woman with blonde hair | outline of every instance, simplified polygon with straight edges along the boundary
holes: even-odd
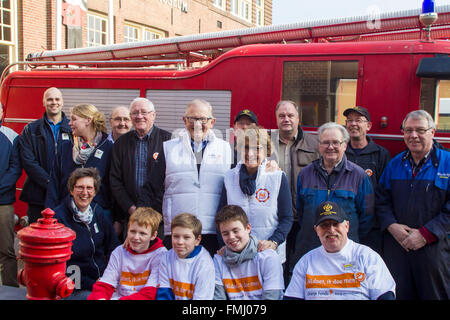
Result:
[[[110,159],[113,143],[107,139],[106,117],[94,105],[90,104],[77,104],[71,110],[69,125],[72,130],[72,135],[63,137],[63,142],[58,146],[54,169],[52,175],[47,192],[46,207],[54,208],[62,202],[64,198],[68,196],[67,183],[70,175],[76,168],[85,167],[90,167],[97,168],[99,172],[101,180],[101,188],[93,200],[98,204],[108,213],[110,206],[110,195],[108,179],[110,164]]]

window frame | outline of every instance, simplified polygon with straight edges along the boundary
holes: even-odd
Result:
[[[92,47],[104,45],[107,45],[109,41],[108,42],[109,36],[109,22],[107,17],[98,13],[95,13],[91,11],[90,10],[87,14],[86,25],[87,23],[86,30],[87,33],[86,38],[86,46],[88,47]],[[94,21],[94,29],[91,29],[89,23],[90,23],[89,19],[91,18],[98,19],[101,21],[105,21],[105,30],[100,30],[95,29],[95,19]],[[105,43],[99,43],[95,42],[95,34],[99,34],[102,36],[101,38],[105,37]],[[94,41],[90,41],[90,31],[93,30],[94,34]]]

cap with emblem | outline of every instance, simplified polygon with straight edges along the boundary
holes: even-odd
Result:
[[[241,110],[236,116],[234,122],[235,123],[240,119],[238,118],[245,116],[249,118],[257,125],[258,125],[258,120],[256,115],[255,114],[255,113],[248,109],[243,109],[245,110]]]
[[[369,121],[371,121],[370,116],[370,115],[367,109],[362,107],[357,106],[353,108],[349,108],[344,111],[343,115],[346,117],[352,112],[354,112],[358,113],[363,116]]]
[[[328,201],[327,201],[320,203],[316,210],[315,217],[315,226],[317,226],[322,222],[326,220],[333,220],[338,222],[341,223],[345,220],[347,220],[347,216],[343,209],[336,203],[334,202]]]

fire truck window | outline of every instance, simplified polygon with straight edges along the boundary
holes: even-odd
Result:
[[[326,122],[333,121],[340,123],[344,121],[342,114],[346,108],[355,107],[357,81],[358,61],[299,61],[295,62],[284,62],[283,75],[282,100],[291,100],[297,102],[302,111],[302,125],[309,126],[317,127]]]
[[[440,80],[429,78],[421,78],[421,85],[420,108],[430,113],[433,117],[439,131],[443,131],[450,132],[450,80]]]

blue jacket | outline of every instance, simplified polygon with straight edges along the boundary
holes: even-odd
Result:
[[[16,132],[9,128],[2,126],[0,121],[0,147],[2,151],[0,153],[0,205],[4,205],[13,204],[15,201],[16,182],[20,176],[22,171],[20,164],[18,142],[18,135]]]
[[[62,120],[57,141],[56,142],[51,128],[44,113],[43,117],[25,126],[19,138],[20,155],[21,163],[27,175],[19,200],[36,205],[44,205],[46,196],[47,187],[50,180],[51,171],[53,167],[53,163],[57,152],[56,146],[60,144],[64,139],[68,139],[72,129],[68,126],[69,121],[63,113]]]
[[[393,223],[399,223],[417,229],[423,226],[440,240],[445,240],[448,252],[448,236],[450,229],[450,152],[440,149],[435,144],[431,152],[431,156],[421,169],[414,179],[412,179],[412,170],[410,162],[407,158],[408,152],[406,151],[399,154],[390,161],[381,178],[377,190],[376,213],[379,218],[381,229],[384,230]]]
[[[69,194],[67,183],[70,176],[73,171],[78,168],[83,167],[82,165],[77,165],[73,160],[72,152],[73,146],[73,136],[71,135],[69,140],[65,141],[58,146],[58,155],[55,160],[54,169],[51,175],[51,179],[48,187],[45,207],[54,208],[62,202],[65,197]],[[111,153],[113,145],[111,141],[107,139],[108,135],[104,133],[101,141],[95,150],[94,150],[84,166],[85,167],[94,167],[98,169],[101,180],[100,190],[94,198],[95,202],[102,206],[103,209],[109,209],[111,194],[109,184],[109,174]]]
[[[102,275],[107,265],[110,256],[112,252],[120,243],[117,238],[111,223],[105,217],[102,208],[93,202],[90,204],[94,212],[94,216],[90,224],[87,225],[79,220],[76,215],[71,206],[72,197],[68,196],[55,210],[55,218],[67,227],[73,230],[76,234],[76,238],[73,242],[72,250],[73,252],[69,261],[67,261],[67,267],[74,265],[79,266],[81,273],[81,290],[92,290],[93,285]]]
[[[321,245],[314,228],[315,216],[316,209],[321,202],[326,201],[333,201],[339,204],[347,214],[350,225],[348,237],[359,243],[359,239],[367,235],[373,224],[374,204],[374,194],[370,179],[362,168],[347,160],[344,154],[342,168],[339,172],[334,184],[328,190],[327,181],[319,171],[319,168],[321,159],[316,160],[302,170],[299,174],[297,184],[297,205],[299,216],[300,229],[296,246],[300,249],[297,253],[299,258],[311,250]]]

